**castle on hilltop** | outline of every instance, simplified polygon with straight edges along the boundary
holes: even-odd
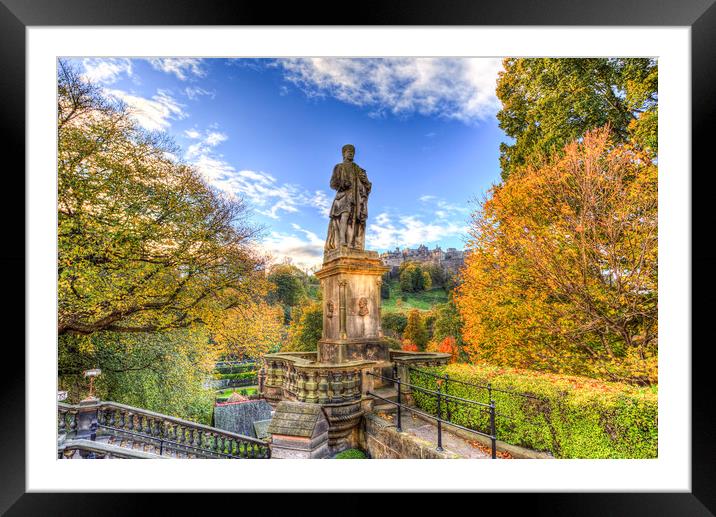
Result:
[[[405,262],[432,263],[454,273],[458,271],[464,264],[464,259],[465,251],[452,248],[448,248],[444,251],[438,246],[431,250],[426,246],[421,244],[418,248],[414,249],[408,248],[401,250],[397,247],[392,251],[388,251],[379,255],[385,265],[390,266],[393,271],[396,271],[399,266]]]

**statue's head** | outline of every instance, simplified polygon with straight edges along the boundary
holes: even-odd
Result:
[[[342,154],[344,159],[349,159],[347,160],[352,161],[355,154],[355,147],[351,144],[347,144],[342,147]]]

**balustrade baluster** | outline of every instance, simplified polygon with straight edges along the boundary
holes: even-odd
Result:
[[[68,414],[70,418],[69,423],[70,432],[76,432],[77,428],[77,412],[75,411],[69,411]]]
[[[127,428],[129,431],[133,431],[134,429],[134,415],[130,412],[128,412],[128,424]]]
[[[60,410],[58,416],[58,434],[64,434],[65,431],[67,426],[66,427],[66,422],[67,412],[65,411]]]

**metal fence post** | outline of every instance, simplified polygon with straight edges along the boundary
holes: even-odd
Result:
[[[442,419],[441,404],[442,400],[441,389],[440,385],[438,385],[437,390],[437,414],[438,418],[437,423],[437,451],[443,451],[442,442]]]
[[[491,398],[490,403],[490,417],[491,439],[491,443],[492,453],[491,455],[492,459],[496,459],[496,437],[495,414],[495,402]]]
[[[397,364],[394,364],[393,369],[393,377],[394,383],[397,383],[397,425],[396,429],[398,432],[402,432],[401,412],[401,382],[398,377],[398,371]]]
[[[447,420],[451,422],[451,409],[449,397],[446,397],[446,410]],[[449,396],[449,375],[445,373],[445,394]]]

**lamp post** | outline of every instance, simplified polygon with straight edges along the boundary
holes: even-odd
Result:
[[[101,374],[101,369],[92,369],[84,371],[84,377],[89,379],[89,390],[88,397],[81,402],[93,400],[92,401],[98,400],[94,395],[94,379]]]
[[[101,374],[101,369],[91,369],[84,372],[84,377],[89,379],[89,392],[87,397],[79,402],[80,408],[78,412],[78,419],[77,438],[88,438],[95,441],[98,427],[98,419],[99,399],[94,396],[94,378]]]

